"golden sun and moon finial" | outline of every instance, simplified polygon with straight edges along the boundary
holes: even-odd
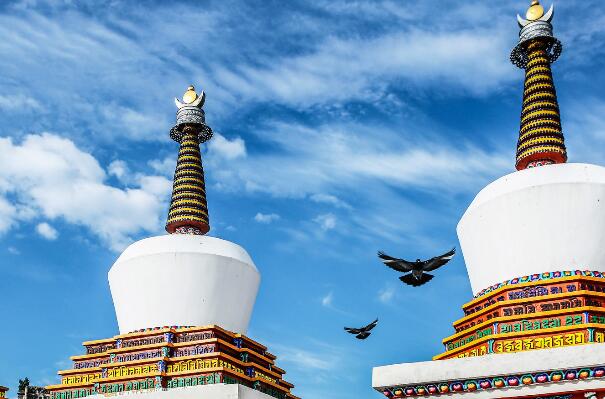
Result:
[[[201,91],[198,96],[193,85],[189,85],[183,96],[181,101],[175,98],[175,103],[178,109],[180,109],[186,106],[191,106],[200,108],[204,105],[205,99],[205,95],[204,91]]]
[[[520,26],[523,27],[533,22],[539,21],[550,22],[552,19],[554,11],[554,7],[552,4],[547,13],[542,5],[541,5],[539,0],[532,0],[529,8],[526,13],[526,19],[525,19],[518,15],[517,16],[518,21]]]

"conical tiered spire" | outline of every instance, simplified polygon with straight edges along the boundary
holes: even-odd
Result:
[[[553,6],[546,12],[538,0],[533,0],[524,19],[518,16],[518,21],[521,28],[519,42],[511,54],[511,61],[517,66],[526,70],[520,130],[516,156],[516,166],[518,170],[541,165],[566,162],[567,157],[561,125],[560,116],[555,87],[552,79],[551,65],[561,54],[562,46],[558,39],[554,38],[551,22],[554,10]]]
[[[205,100],[205,94],[203,90],[198,96],[193,86],[189,86],[183,97],[183,101],[175,100],[178,109],[177,114],[177,123],[171,130],[170,135],[172,139],[180,143],[180,147],[174,179],[172,196],[166,228],[169,233],[205,235],[209,230],[209,223],[204,176],[199,145],[212,137],[212,130],[205,123],[205,115],[202,108]]]

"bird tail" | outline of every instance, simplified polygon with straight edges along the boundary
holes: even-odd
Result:
[[[416,278],[412,273],[409,273],[399,278],[402,282],[408,285],[414,286],[415,287],[420,286],[428,282],[434,278],[433,274],[423,273],[420,279]]]

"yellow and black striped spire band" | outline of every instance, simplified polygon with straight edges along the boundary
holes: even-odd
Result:
[[[175,100],[178,109],[177,116],[177,123],[171,130],[170,136],[180,144],[178,159],[174,177],[173,188],[166,229],[169,233],[205,235],[210,229],[207,205],[204,174],[200,149],[200,143],[208,140],[212,135],[212,130],[205,123],[205,116],[202,108],[205,97],[203,92],[198,96],[191,85],[183,97],[183,101]]]
[[[519,170],[549,164],[566,162],[567,156],[560,118],[559,107],[552,75],[551,64],[560,56],[562,49],[562,44],[553,36],[551,22],[553,14],[553,6],[546,14],[539,1],[533,0],[527,15],[528,20],[518,16],[518,21],[521,28],[519,43],[511,53],[511,61],[519,67],[525,69],[525,78],[519,135],[516,156],[516,169]]]

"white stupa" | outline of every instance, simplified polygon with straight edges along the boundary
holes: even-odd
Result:
[[[180,146],[174,178],[173,190],[166,228],[169,234],[144,239],[132,244],[121,254],[108,273],[108,277],[120,334],[108,339],[84,342],[86,354],[72,357],[74,368],[58,372],[62,378],[61,384],[46,387],[53,399],[70,399],[115,394],[153,399],[261,399],[266,398],[297,399],[290,391],[295,386],[283,380],[284,371],[275,364],[276,357],[264,346],[246,336],[260,281],[260,274],[249,255],[240,245],[221,239],[207,236],[209,224],[204,176],[199,145],[212,137],[212,131],[206,124],[203,108],[205,97],[203,92],[198,95],[191,85],[183,97],[183,101],[175,100],[178,110],[176,124],[169,134]]]
[[[525,18],[518,17],[521,38],[510,56],[513,63],[526,71],[516,166],[518,170],[493,182],[479,192],[460,220],[457,231],[473,293],[475,298],[463,306],[465,316],[454,322],[455,333],[443,340],[445,351],[429,361],[376,367],[373,371],[373,387],[388,398],[435,396],[485,398],[598,399],[605,396],[605,167],[587,164],[568,164],[550,64],[561,54],[561,43],[554,37],[552,27],[553,7],[546,11],[537,0],[533,0]]]

